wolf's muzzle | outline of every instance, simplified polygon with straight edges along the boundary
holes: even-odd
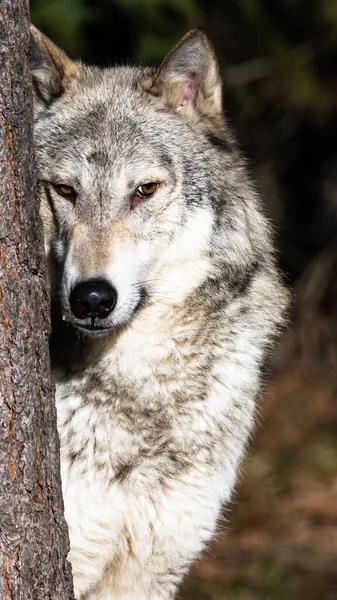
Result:
[[[87,280],[76,285],[70,295],[70,305],[72,312],[76,318],[81,319],[91,318],[93,321],[95,318],[104,319],[112,312],[117,302],[117,292],[111,284],[105,280],[96,278]]]

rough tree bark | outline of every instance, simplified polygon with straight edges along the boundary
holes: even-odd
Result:
[[[68,549],[68,535],[64,518],[59,469],[59,451],[56,427],[56,417],[50,373],[48,352],[49,312],[41,229],[36,193],[32,141],[31,89],[28,63],[29,41],[29,13],[28,0],[0,0],[0,596],[1,600],[68,600],[73,598],[71,572],[66,556]]]

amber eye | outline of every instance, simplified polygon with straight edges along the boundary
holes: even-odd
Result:
[[[148,182],[150,183],[143,184],[138,187],[131,201],[131,210],[133,210],[140,204],[145,200],[153,195],[157,190],[160,184],[156,182]]]
[[[137,189],[137,193],[143,197],[148,197],[154,194],[160,185],[156,182],[150,182],[145,184],[140,185]]]
[[[56,192],[60,195],[68,199],[73,201],[75,200],[77,195],[75,191],[72,187],[65,184],[59,184],[53,186]]]

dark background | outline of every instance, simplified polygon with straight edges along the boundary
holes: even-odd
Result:
[[[261,192],[276,231],[280,265],[295,294],[289,329],[273,359],[270,384],[261,400],[258,426],[233,504],[220,523],[218,538],[187,580],[181,598],[201,600],[337,600],[337,364],[337,327],[336,312],[337,284],[337,0],[57,0],[31,0],[31,21],[76,59],[104,66],[119,62],[138,62],[156,64],[188,29],[202,26],[215,46],[224,80],[224,103]]]

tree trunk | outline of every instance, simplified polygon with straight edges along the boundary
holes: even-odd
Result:
[[[28,59],[29,47],[29,17],[28,0],[0,0],[0,596],[1,600],[68,600],[73,598],[71,570],[66,558],[69,541],[63,511],[59,465],[59,446],[56,428],[56,416],[50,372],[48,347],[49,321],[49,307],[41,225],[38,210],[35,181],[32,139],[31,85]]]

